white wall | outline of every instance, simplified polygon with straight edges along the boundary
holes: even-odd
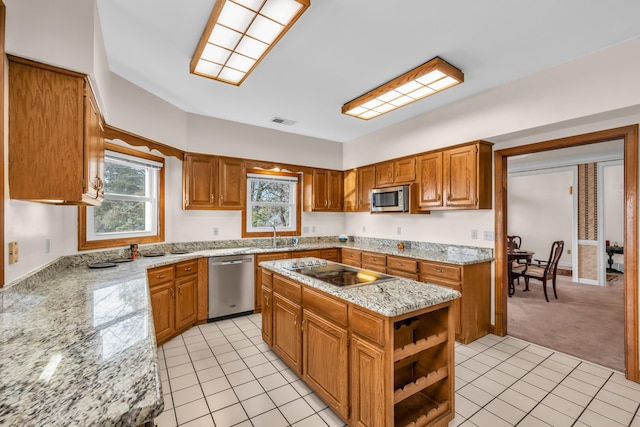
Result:
[[[522,248],[533,251],[535,259],[548,260],[552,242],[560,239],[565,242],[564,249],[559,264],[563,266],[572,267],[572,256],[568,251],[572,251],[573,223],[573,197],[568,190],[573,184],[573,172],[568,170],[561,171],[549,171],[542,173],[521,173],[508,176],[508,235],[519,235],[522,239]]]
[[[617,243],[622,247],[624,239],[624,166],[619,164],[617,165],[603,167],[603,199],[602,201],[604,214],[603,225],[604,240],[609,240],[611,245]],[[613,255],[614,268],[618,269],[623,263],[623,255]]]

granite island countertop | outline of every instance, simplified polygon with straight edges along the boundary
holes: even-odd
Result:
[[[294,260],[280,260],[278,261],[265,261],[260,263],[261,267],[277,273],[341,299],[352,303],[388,317],[394,317],[456,299],[461,297],[461,293],[447,287],[426,283],[419,282],[403,278],[396,278],[388,280],[355,286],[341,287],[304,275],[290,268]],[[301,258],[306,264],[310,261],[314,263],[321,261],[317,258]]]
[[[241,254],[253,254],[329,248],[350,248],[412,258],[456,264],[488,262],[494,259],[485,252],[456,247],[403,249],[375,244],[335,241],[283,246],[239,246],[238,241],[229,247],[193,251],[186,254],[157,257],[140,257],[132,262],[118,264],[116,268],[88,269],[85,263],[107,260],[107,251],[63,257],[0,289],[0,406],[0,426],[54,425],[89,426],[136,426],[152,419],[163,411],[163,403],[152,314],[146,277],[146,269],[197,258]],[[334,291],[335,295],[385,315],[391,316],[453,299],[459,296],[458,292],[435,285],[427,285],[406,279],[387,281],[384,288],[375,285]]]

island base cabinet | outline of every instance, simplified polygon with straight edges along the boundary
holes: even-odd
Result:
[[[336,412],[346,420],[348,416],[348,356],[347,341],[348,337],[347,330],[336,325],[311,312],[303,310],[303,380]]]
[[[273,297],[273,351],[299,375],[302,375],[302,360],[301,329],[301,306],[294,303],[274,292]]]
[[[383,350],[353,335],[350,354],[351,366],[351,425],[361,427],[384,427],[385,423],[384,401],[384,354]]]

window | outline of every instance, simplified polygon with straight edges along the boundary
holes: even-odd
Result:
[[[273,232],[274,224],[278,235],[300,235],[300,203],[299,178],[297,174],[279,172],[255,171],[247,174],[247,201],[243,224],[244,237],[253,236],[270,236]]]
[[[80,207],[79,221],[82,227],[79,245],[79,249],[88,249],[126,245],[130,243],[148,243],[162,241],[164,233],[163,214],[161,210],[163,194],[163,171],[164,159],[110,144],[105,149],[104,171],[105,194],[103,203],[98,207]]]

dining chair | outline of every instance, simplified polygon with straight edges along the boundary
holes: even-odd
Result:
[[[508,235],[507,238],[507,246],[509,250],[520,249],[522,240],[520,236],[514,235]]]
[[[562,254],[564,245],[564,241],[553,241],[548,261],[545,261],[534,259],[538,264],[533,264],[525,265],[523,270],[520,274],[524,278],[526,287],[525,290],[529,290],[529,279],[535,279],[541,281],[543,285],[544,294],[547,302],[549,302],[547,291],[547,281],[552,279],[552,285],[555,298],[557,299],[556,284],[556,278],[558,262]]]

